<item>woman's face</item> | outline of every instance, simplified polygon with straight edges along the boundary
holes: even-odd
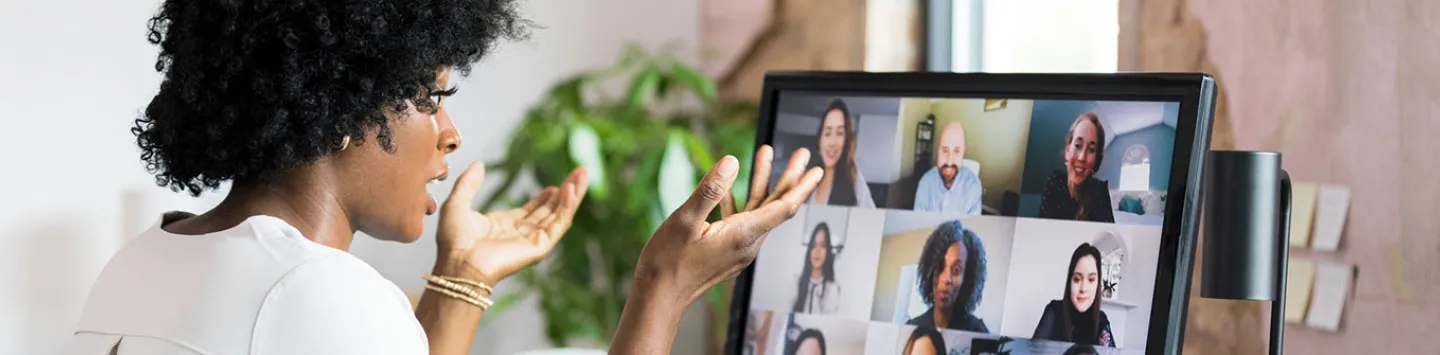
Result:
[[[1075,309],[1081,312],[1086,312],[1093,305],[1095,296],[1097,292],[1098,280],[1098,268],[1096,259],[1092,256],[1087,255],[1080,258],[1075,266],[1075,271],[1070,277],[1071,300]]]
[[[1068,183],[1072,186],[1077,186],[1094,173],[1096,159],[1099,152],[1097,130],[1093,123],[1087,119],[1076,124],[1071,135],[1071,139],[1067,143],[1065,151],[1065,163],[1067,170]]]
[[[907,348],[904,354],[907,355],[937,355],[937,349],[935,349],[934,344],[930,341],[928,337],[919,337],[921,338],[916,338],[909,348]]]
[[[418,110],[413,101],[402,113],[384,109],[390,120],[392,152],[386,152],[375,137],[376,132],[368,132],[364,144],[353,144],[338,154],[341,176],[347,199],[347,210],[356,229],[379,239],[409,243],[419,239],[423,232],[425,216],[438,212],[438,203],[427,190],[428,184],[445,179],[448,169],[444,156],[459,148],[462,139],[441,101],[433,114]],[[440,90],[448,88],[450,69],[439,69],[435,89]]]
[[[966,249],[961,242],[950,246],[946,252],[944,259],[945,264],[935,281],[935,288],[932,297],[937,308],[948,310],[957,296],[964,279],[966,260]]]
[[[846,140],[845,115],[839,110],[831,110],[825,115],[822,125],[822,130],[819,142],[820,155],[827,172],[836,165],[845,147]]]
[[[809,257],[810,259],[810,264],[812,268],[819,268],[823,266],[826,261],[828,240],[828,233],[822,230],[817,230],[814,235],[811,245]]]
[[[798,355],[824,355],[824,350],[817,339],[813,338],[805,338],[799,346],[795,354]]]

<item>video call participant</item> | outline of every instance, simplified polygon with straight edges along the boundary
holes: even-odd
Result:
[[[1061,355],[1099,355],[1099,351],[1092,346],[1081,344],[1074,344]]]
[[[787,355],[823,355],[827,353],[824,335],[818,329],[804,329],[798,336],[789,348]]]
[[[947,349],[942,335],[936,328],[925,326],[919,326],[911,334],[905,345],[903,355],[930,355],[945,354]]]
[[[1046,306],[1041,319],[1034,332],[1032,338],[1111,347],[1115,346],[1108,318],[1101,308],[1103,303],[1099,295],[1099,282],[1102,278],[1102,272],[1099,266],[1100,255],[1099,250],[1087,243],[1078,246],[1071,258],[1064,295],[1062,301],[1052,301]]]
[[[984,245],[973,231],[964,228],[958,219],[940,225],[931,233],[923,248],[918,264],[919,290],[923,301],[930,306],[924,313],[907,321],[907,325],[927,326],[942,329],[952,329],[983,333],[989,333],[988,328],[983,321],[973,314],[980,303],[986,277],[986,262]]]
[[[834,99],[826,110],[818,134],[819,166],[823,167],[825,174],[812,196],[811,203],[869,208],[876,207],[867,183],[860,172],[855,159],[855,143],[856,131],[850,122],[848,108],[842,100]]]
[[[936,153],[936,166],[925,173],[918,182],[913,210],[919,211],[957,213],[968,216],[981,214],[982,185],[977,173],[962,165],[964,160],[966,133],[962,124],[958,122],[951,122],[945,125],[939,138]]]
[[[1064,170],[1054,172],[1047,181],[1046,188],[1042,196],[1039,217],[1044,218],[1075,220],[1114,223],[1108,184],[1094,177],[1103,160],[1105,144],[1105,132],[1097,113],[1084,113],[1075,119],[1066,136],[1066,143],[1064,151]]]
[[[834,262],[836,256],[833,251],[828,224],[821,221],[811,233],[805,264],[799,276],[797,295],[793,308],[794,313],[807,313],[830,314],[835,313],[838,309],[840,298],[840,287],[835,280]]]

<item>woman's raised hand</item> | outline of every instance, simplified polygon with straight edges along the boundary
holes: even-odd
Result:
[[[749,200],[742,209],[737,207],[729,191],[739,170],[738,160],[729,156],[722,159],[702,180],[690,198],[664,221],[642,251],[636,273],[636,287],[658,287],[666,290],[685,304],[690,303],[715,284],[735,276],[755,259],[765,236],[774,228],[794,216],[822,177],[822,170],[818,167],[805,170],[811,156],[807,149],[796,150],[773,192],[768,190],[774,153],[770,146],[762,146],[757,152]],[[717,206],[721,206],[723,219],[714,223],[707,223],[706,219]]]
[[[484,179],[484,166],[478,162],[472,164],[458,179],[450,195],[441,208],[437,238],[439,257],[436,268],[459,274],[447,276],[473,277],[492,286],[510,275],[543,259],[571,226],[575,214],[588,186],[588,173],[582,169],[574,170],[562,185],[545,188],[521,208],[483,213],[476,211],[472,206],[473,198]]]

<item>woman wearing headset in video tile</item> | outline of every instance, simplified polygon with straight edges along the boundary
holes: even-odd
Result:
[[[73,354],[468,354],[494,285],[545,257],[571,225],[590,180],[579,168],[559,186],[546,188],[521,208],[483,213],[473,210],[472,201],[486,173],[480,163],[469,164],[442,205],[427,192],[427,186],[449,176],[445,156],[461,148],[461,136],[444,101],[455,92],[451,73],[467,74],[502,39],[522,37],[529,25],[510,0],[357,1],[165,1],[149,23],[149,40],[162,49],[155,67],[164,76],[157,93],[132,128],[144,160],[160,185],[197,195],[227,182],[231,189],[219,206],[200,214],[170,212],[116,253],[96,280],[75,333]],[[706,289],[737,274],[755,258],[767,232],[794,215],[824,173],[808,168],[809,151],[797,150],[773,190],[768,190],[774,151],[764,146],[757,153],[750,200],[741,208],[728,193],[740,170],[738,159],[725,156],[701,181],[693,195],[660,225],[640,255],[632,287],[610,350],[618,354],[667,354],[682,312]],[[385,241],[413,243],[424,234],[426,215],[439,213],[435,261],[417,309],[394,283],[348,251],[358,232]],[[711,224],[706,218],[719,205],[724,218]]]
[[[821,222],[813,230],[810,237],[804,265],[799,276],[795,303],[792,308],[793,313],[833,314],[838,310],[840,301],[840,287],[835,279],[835,255],[830,230],[827,223]]]
[[[1052,301],[1045,307],[1042,317],[1031,338],[1110,347],[1115,347],[1108,318],[1102,309],[1099,285],[1103,275],[1100,266],[1101,255],[1097,249],[1086,242],[1077,247],[1072,256],[1066,276],[1066,286],[1062,300]]]
[[[983,333],[990,333],[984,321],[972,314],[980,304],[986,278],[986,253],[982,242],[974,232],[965,228],[958,219],[937,226],[927,239],[918,262],[918,288],[923,301],[931,306],[924,313],[907,321],[907,325],[929,326],[939,329],[952,329]]]
[[[1064,169],[1053,173],[1047,181],[1045,190],[1042,194],[1039,217],[1046,218],[1101,222],[1115,222],[1107,183],[1098,179],[1094,176],[1103,161],[1105,145],[1105,130],[1097,113],[1084,113],[1075,119],[1067,132],[1064,153]]]

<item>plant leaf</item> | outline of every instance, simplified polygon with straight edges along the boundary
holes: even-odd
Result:
[[[601,140],[594,130],[589,125],[582,123],[576,123],[571,126],[568,143],[570,156],[575,163],[589,171],[589,191],[598,200],[603,200],[607,194],[606,187],[606,169],[601,154]]]
[[[708,101],[715,100],[718,96],[718,91],[715,83],[698,70],[688,65],[678,62],[673,65],[672,69],[675,77],[688,86],[701,98]]]
[[[696,185],[696,170],[694,164],[690,159],[688,149],[685,144],[685,140],[681,134],[672,131],[669,137],[661,163],[658,182],[660,202],[663,214],[668,215],[677,209],[690,195]]]
[[[637,76],[632,83],[626,97],[626,102],[629,108],[636,110],[640,110],[644,109],[649,98],[655,95],[657,89],[662,76],[661,70],[653,65],[647,65]]]

